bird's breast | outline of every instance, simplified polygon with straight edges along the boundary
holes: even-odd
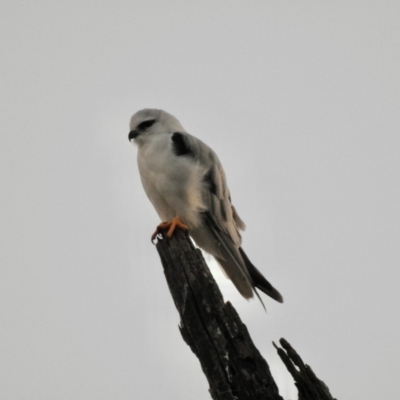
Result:
[[[202,193],[204,171],[201,166],[190,157],[186,156],[176,156],[172,148],[171,135],[164,134],[154,138],[139,149],[138,154],[138,165],[143,186],[147,195],[151,201],[162,220],[168,220],[178,216],[189,225],[197,225],[199,217],[198,215],[203,206]]]

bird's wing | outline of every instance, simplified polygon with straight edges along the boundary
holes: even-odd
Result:
[[[202,190],[203,207],[202,216],[203,223],[201,227],[189,231],[196,243],[214,256],[226,274],[232,281],[240,293],[246,298],[253,297],[253,285],[251,277],[240,254],[239,250],[241,239],[238,228],[244,229],[244,224],[232,205],[224,171],[218,157],[211,148],[198,139],[186,133],[174,133],[172,136],[173,150],[177,156],[191,157],[193,161],[200,164],[204,172]]]
[[[202,194],[205,211],[209,214],[207,218],[213,220],[213,226],[227,235],[236,246],[240,246],[241,240],[239,229],[244,230],[245,225],[232,205],[224,171],[218,157],[212,149],[200,140],[187,133],[175,132],[172,136],[173,146],[173,150],[177,156],[184,156],[191,157],[204,168],[205,173],[203,177],[203,183]]]

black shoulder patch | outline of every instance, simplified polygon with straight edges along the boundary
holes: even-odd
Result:
[[[171,138],[173,143],[173,150],[175,154],[175,155],[179,156],[188,155],[192,155],[192,153],[190,147],[185,139],[184,135],[178,132],[174,132]]]

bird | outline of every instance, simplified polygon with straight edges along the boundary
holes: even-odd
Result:
[[[171,237],[177,228],[187,230],[196,245],[214,257],[226,275],[245,299],[253,298],[255,293],[265,308],[264,304],[256,289],[258,289],[278,302],[283,303],[283,297],[251,262],[242,248],[240,230],[244,231],[245,225],[232,203],[224,170],[216,153],[206,144],[186,131],[176,117],[162,110],[146,108],[136,112],[131,118],[128,139],[137,145],[137,162],[141,180],[144,190],[162,221],[152,236],[153,241],[160,231],[168,230],[166,236]]]

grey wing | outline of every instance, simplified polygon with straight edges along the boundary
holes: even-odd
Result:
[[[239,229],[244,230],[245,225],[232,205],[224,171],[220,162],[215,152],[200,140],[186,133],[174,133],[172,137],[175,154],[179,156],[190,156],[204,168],[202,193],[204,208],[202,214],[203,222],[201,226],[190,231],[191,236],[199,246],[214,256],[241,294],[246,298],[253,297],[253,283],[240,252],[241,239]]]
[[[242,240],[238,229],[245,230],[245,225],[231,203],[230,193],[227,185],[224,171],[220,162],[215,154],[211,152],[210,157],[209,169],[204,177],[204,200],[207,206],[207,208],[214,223],[220,230],[228,235],[236,246],[240,246]]]
[[[240,246],[241,240],[239,229],[244,230],[246,226],[239,216],[236,210],[231,203],[231,199],[224,171],[220,162],[215,152],[208,146],[200,140],[187,133],[182,133],[176,132],[172,135],[173,147],[174,151],[177,156],[188,156],[204,167],[203,188],[203,200],[206,211],[208,211],[217,228],[229,235],[235,245]]]

